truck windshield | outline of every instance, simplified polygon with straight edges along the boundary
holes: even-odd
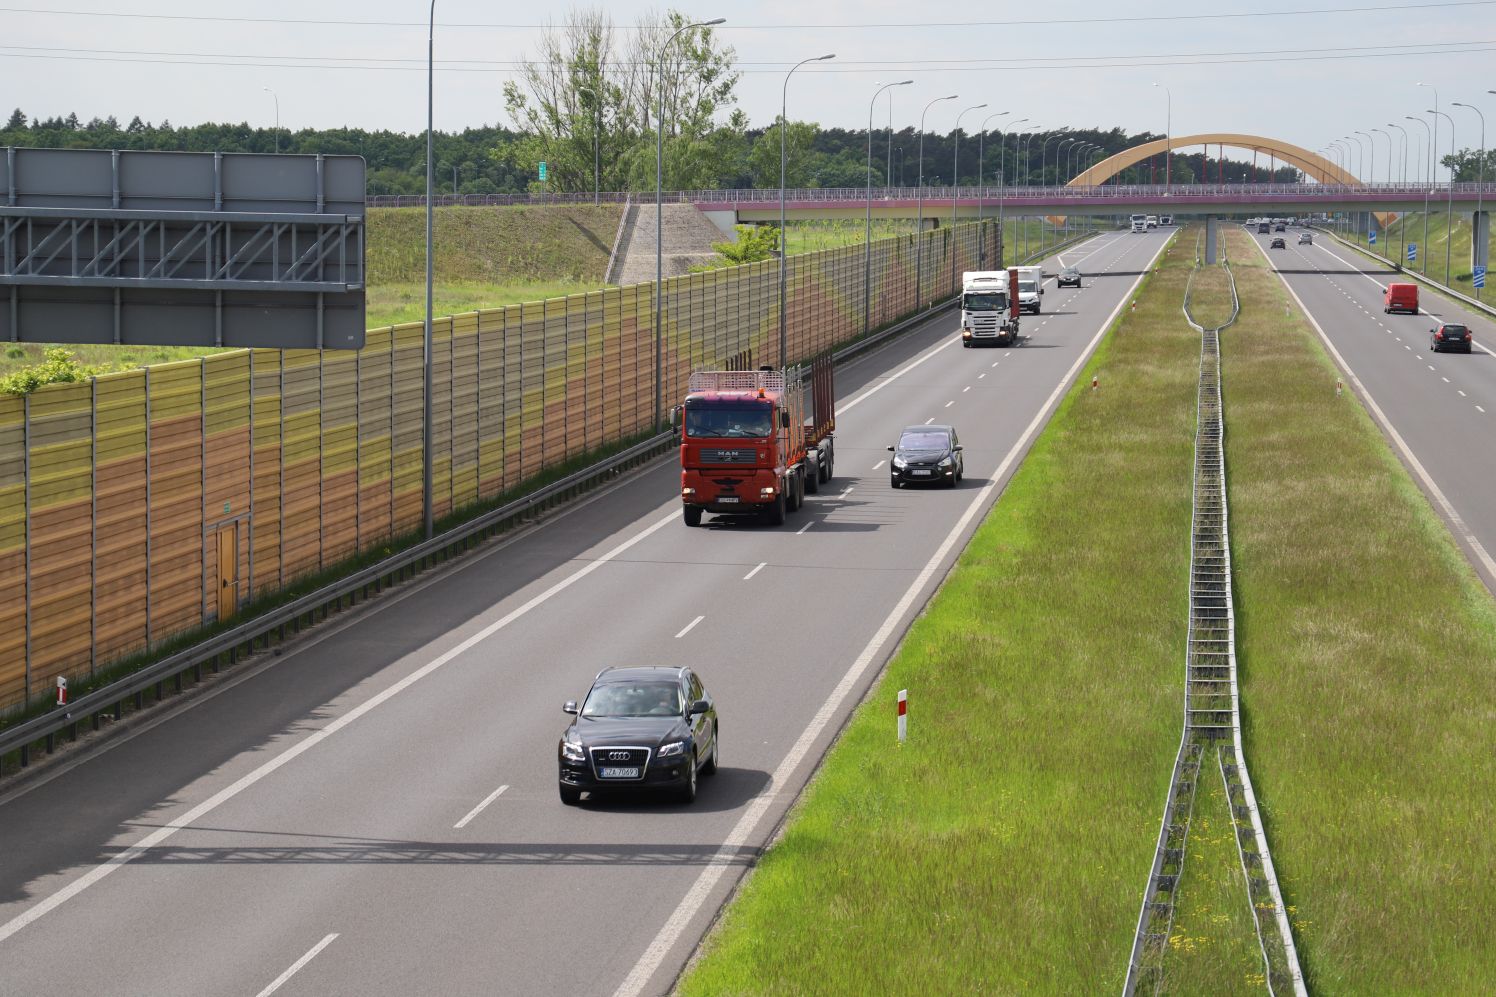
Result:
[[[1001,311],[1007,308],[1006,295],[1000,292],[986,292],[984,293],[969,293],[965,295],[964,308],[968,311]]]
[[[763,404],[699,402],[686,405],[685,434],[695,438],[762,438],[772,435],[772,412],[769,405]]]
[[[1020,280],[1019,286],[1020,293],[1034,293],[1037,289],[1034,281],[1030,280]]]

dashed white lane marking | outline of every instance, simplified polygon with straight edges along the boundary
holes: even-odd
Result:
[[[853,490],[855,486],[849,485],[840,493],[840,497],[845,497],[850,494]]]
[[[1443,381],[1446,383],[1450,383],[1450,379],[1447,377],[1441,376]]]
[[[743,579],[745,581],[750,580],[766,566],[766,562],[761,562],[746,574]]]
[[[924,424],[927,425],[932,424],[934,421],[934,417],[930,417],[932,418],[927,419]]]
[[[999,365],[999,361],[995,361],[990,365],[993,369],[994,368]]]
[[[1487,411],[1483,407],[1478,404],[1474,407],[1483,414]]]
[[[273,994],[293,976],[303,968],[325,948],[338,937],[338,933],[333,933],[326,936],[286,970],[255,997],[268,997]]]
[[[981,379],[988,375],[984,372],[978,375],[978,379]]]
[[[1466,392],[1462,391],[1464,390],[1457,389],[1458,394],[1462,397],[1467,397]]]
[[[675,635],[675,639],[680,639],[688,634],[704,619],[704,615],[698,615]],[[754,570],[757,571],[756,567]]]
[[[963,388],[963,393],[967,392],[971,390],[971,386],[969,385],[964,387]]]
[[[462,829],[503,793],[508,789],[508,785],[501,785],[486,797],[454,825],[454,829]],[[696,622],[699,622],[702,617],[698,617]],[[685,631],[676,636],[681,636]]]
[[[944,408],[950,408],[954,403],[954,399],[945,403]]]
[[[796,535],[802,535],[810,529],[813,524],[813,521],[811,521],[802,526],[800,530],[796,531]]]
[[[873,464],[872,470],[876,471],[883,467],[886,462],[885,460],[879,460],[874,466]]]
[[[1431,371],[1435,371],[1435,367],[1434,366],[1430,364],[1431,365],[1427,365],[1428,369]]]

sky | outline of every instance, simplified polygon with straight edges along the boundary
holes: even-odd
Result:
[[[955,3],[823,0],[819,2],[679,0],[672,6],[696,18],[727,17],[719,37],[735,50],[742,72],[737,102],[756,126],[777,115],[788,68],[798,60],[833,52],[836,60],[799,69],[789,84],[788,116],[832,127],[866,129],[870,98],[879,83],[912,78],[914,84],[885,92],[874,113],[876,127],[888,126],[890,92],[894,128],[915,126],[928,100],[956,93],[960,99],[934,104],[925,119],[928,130],[948,133],[966,107],[960,124],[970,133],[996,111],[1048,128],[1093,126],[1183,135],[1212,131],[1266,135],[1316,150],[1355,130],[1381,129],[1393,138],[1395,175],[1401,171],[1401,136],[1388,122],[1407,128],[1409,175],[1418,174],[1427,132],[1404,115],[1430,117],[1436,87],[1441,110],[1453,115],[1456,146],[1474,148],[1481,142],[1478,118],[1453,100],[1490,112],[1496,142],[1496,21],[1496,1],[1446,3],[1394,0],[1199,0]],[[0,114],[18,106],[31,116],[134,117],[182,125],[208,121],[274,124],[289,128],[347,126],[413,132],[425,128],[426,3],[415,0],[262,0],[252,5],[216,0],[21,0],[22,6],[0,6]],[[437,0],[435,122],[442,131],[486,124],[507,124],[501,91],[516,62],[536,53],[541,26],[583,6],[468,0]],[[604,6],[623,30],[663,4],[616,0]],[[1386,180],[1388,140],[1374,132],[1375,150],[1361,174]],[[1450,122],[1440,118],[1439,155],[1449,150]]]

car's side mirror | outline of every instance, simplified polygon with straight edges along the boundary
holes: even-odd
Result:
[[[788,410],[781,410],[780,415],[780,424],[782,428],[789,428],[790,424],[790,418]]]
[[[896,448],[891,445],[886,448],[889,452],[894,452]]]
[[[563,712],[574,715],[579,714],[579,707],[576,701],[568,700],[563,704]]]
[[[688,716],[693,716],[706,713],[710,710],[710,704],[708,700],[704,699],[698,699],[690,704],[688,712]]]
[[[964,449],[963,445],[958,444],[952,449],[956,452],[960,452]]]
[[[678,434],[681,426],[681,410],[680,406],[671,407],[670,414],[670,425],[672,432]]]

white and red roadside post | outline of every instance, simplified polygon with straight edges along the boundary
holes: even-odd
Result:
[[[898,691],[897,704],[897,736],[900,743],[904,742],[907,738],[907,689]]]
[[[62,676],[58,676],[56,680],[57,697],[56,702],[57,707],[64,707],[67,703],[67,682],[66,678]]]

